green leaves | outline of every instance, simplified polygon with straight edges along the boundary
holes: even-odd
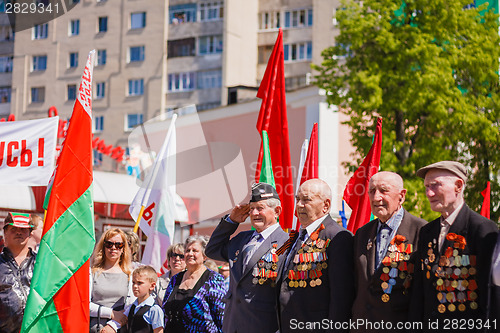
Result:
[[[327,91],[327,101],[338,106],[351,118],[346,122],[352,128],[352,143],[356,147],[359,159],[369,151],[375,118],[381,115],[384,119],[384,134],[381,169],[399,172],[404,179],[408,192],[405,208],[429,220],[434,216],[425,197],[422,181],[415,176],[415,171],[422,166],[444,159],[460,160],[470,168],[471,176],[465,193],[468,204],[476,210],[480,207],[483,198],[477,194],[485,188],[487,179],[492,181],[492,219],[497,220],[500,213],[500,188],[498,181],[500,162],[500,136],[499,132],[500,108],[499,62],[500,54],[500,39],[498,33],[498,16],[487,9],[487,5],[468,9],[469,0],[444,1],[439,0],[365,0],[360,7],[358,1],[344,0],[336,13],[340,31],[335,45],[323,51],[323,64],[314,67],[318,72],[316,84]]]

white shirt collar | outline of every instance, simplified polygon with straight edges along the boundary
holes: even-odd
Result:
[[[135,311],[134,310],[135,314],[138,310],[139,309],[144,306],[152,306],[155,304],[155,300],[154,300],[153,296],[150,295],[146,300],[139,304],[138,305],[138,300],[136,299],[133,304],[136,306]]]
[[[278,227],[280,227],[279,223],[275,223],[264,230],[259,234],[262,236],[262,241],[266,240]],[[257,233],[256,231],[254,234],[254,236],[256,232]]]
[[[462,208],[464,204],[463,202],[462,204],[453,211],[448,217],[448,218],[442,220],[446,221],[447,224],[451,226],[454,222],[458,214]]]
[[[318,219],[305,228],[307,232],[307,236],[310,237],[311,235],[320,225],[326,218],[329,214],[327,213],[322,217]]]

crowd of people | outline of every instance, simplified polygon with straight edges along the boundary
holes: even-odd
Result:
[[[349,331],[355,332],[467,330],[481,332],[497,332],[500,324],[500,238],[496,224],[471,210],[464,201],[463,193],[467,180],[466,168],[458,162],[442,161],[419,169],[416,175],[422,178],[432,211],[439,212],[440,217],[428,223],[403,209],[406,194],[403,179],[394,172],[379,172],[370,179],[368,191],[372,214],[377,217],[357,230],[354,235],[339,225],[330,215],[332,196],[329,186],[321,179],[309,179],[299,187],[296,198],[296,213],[300,226],[300,230],[287,233],[279,226],[278,219],[282,209],[280,198],[273,186],[262,182],[252,185],[250,203],[236,205],[228,215],[224,216],[210,237],[197,235],[189,236],[184,243],[174,244],[167,250],[168,272],[161,276],[151,267],[140,264],[136,256],[139,248],[138,235],[115,228],[107,230],[96,244],[91,261],[90,284],[90,332],[270,332],[296,332]],[[29,214],[9,213],[4,222],[5,247],[0,255],[0,333],[19,331],[30,285],[39,239],[35,235],[43,220]],[[238,226],[249,218],[253,230],[238,232]],[[218,267],[214,260],[224,263]]]

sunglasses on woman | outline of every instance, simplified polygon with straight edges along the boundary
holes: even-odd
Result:
[[[182,254],[174,253],[169,257],[172,258],[178,257],[180,259],[184,259],[184,255]]]
[[[113,247],[113,246],[117,249],[122,249],[124,247],[124,243],[122,242],[116,242],[104,241],[104,246],[109,249],[112,249]]]

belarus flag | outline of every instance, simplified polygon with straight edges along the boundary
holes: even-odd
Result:
[[[91,147],[92,127],[92,118],[91,105],[93,69],[95,50],[89,53],[67,134],[56,168],[45,220],[43,233],[31,283],[31,288],[24,315],[21,332],[78,332],[87,333],[89,329],[89,261],[95,242],[93,214],[92,167],[92,151]]]

